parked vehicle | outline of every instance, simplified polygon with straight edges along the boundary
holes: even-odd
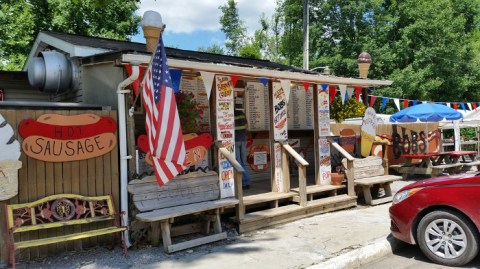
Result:
[[[410,244],[418,244],[423,253],[430,259],[437,263],[450,266],[462,266],[475,258],[479,251],[480,235],[480,173],[476,174],[465,174],[424,180],[413,183],[400,189],[394,197],[390,208],[391,232],[394,237]]]

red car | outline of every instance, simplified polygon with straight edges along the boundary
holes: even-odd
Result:
[[[404,187],[397,192],[393,199],[393,203],[389,210],[391,221],[391,232],[394,237],[410,244],[418,244],[423,253],[430,259],[437,263],[450,266],[461,266],[475,258],[479,250],[480,218],[480,172],[478,175],[466,174],[423,180]]]

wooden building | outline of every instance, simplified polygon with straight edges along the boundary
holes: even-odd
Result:
[[[322,126],[319,100],[324,100],[328,111],[328,98],[319,96],[328,94],[328,86],[362,87],[366,98],[367,88],[390,85],[392,81],[335,77],[266,61],[166,48],[170,69],[181,70],[180,90],[193,93],[203,108],[202,124],[197,133],[211,133],[215,142],[219,142],[217,110],[218,88],[214,81],[205,87],[205,74],[213,74],[213,78],[225,78],[234,92],[236,104],[245,110],[250,124],[249,135],[252,160],[256,152],[262,162],[252,162],[248,170],[252,180],[251,189],[243,191],[237,186],[232,193],[239,201],[234,212],[241,232],[356,205],[356,196],[353,190],[353,181],[340,186],[331,185],[329,179],[329,156],[321,155],[321,150],[328,149],[329,127]],[[89,37],[53,32],[39,32],[25,67],[25,71],[35,65],[47,68],[46,72],[31,70],[33,84],[44,91],[35,94],[34,100],[46,100],[60,105],[38,106],[32,111],[0,104],[0,112],[12,126],[17,126],[20,121],[28,117],[36,118],[47,111],[62,114],[79,114],[86,110],[118,119],[119,124],[126,124],[125,138],[119,133],[120,153],[117,147],[109,154],[89,160],[56,164],[33,161],[22,154],[23,167],[19,171],[20,177],[19,196],[14,198],[16,202],[29,202],[49,194],[65,192],[88,195],[112,194],[116,204],[127,212],[133,207],[128,205],[127,186],[122,184],[149,174],[152,170],[144,163],[136,141],[139,135],[145,133],[144,123],[145,117],[138,89],[129,85],[125,90],[119,86],[130,76],[125,66],[134,64],[146,68],[150,62],[151,56],[144,44]],[[276,137],[274,121],[274,92],[289,87],[290,101],[286,107],[288,122],[285,133],[280,139]],[[59,73],[68,77],[52,77],[54,86],[49,88],[48,82],[37,78],[56,73],[46,64],[51,58],[63,62],[69,71]],[[220,142],[208,149],[208,159],[200,165],[219,172],[218,150],[223,148]],[[45,248],[33,249],[29,251],[33,256],[53,253]],[[5,261],[5,247],[2,243],[1,260]],[[58,110],[65,103],[78,104]],[[135,218],[134,210],[129,213],[132,223]],[[121,161],[129,162],[123,171]],[[122,152],[122,142],[126,147],[126,152]],[[31,188],[32,183],[41,189]],[[321,168],[323,162],[328,171]]]

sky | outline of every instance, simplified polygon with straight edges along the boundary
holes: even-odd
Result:
[[[140,8],[136,13],[141,16],[145,11],[150,10],[156,11],[161,14],[164,24],[166,24],[166,29],[163,38],[165,46],[174,47],[187,50],[196,50],[200,47],[206,48],[215,44],[223,46],[225,38],[225,35],[221,32],[219,20],[222,14],[218,7],[227,3],[228,0],[142,0],[140,4]],[[245,22],[249,34],[260,28],[259,19],[263,12],[269,19],[276,8],[275,0],[236,0],[240,18]],[[141,28],[138,34],[132,37],[132,41],[137,42],[146,43]]]

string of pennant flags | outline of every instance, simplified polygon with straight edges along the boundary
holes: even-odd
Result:
[[[470,110],[476,110],[478,106],[480,109],[480,102],[444,102],[424,101],[396,98],[385,97],[381,96],[369,95],[369,106],[373,107],[377,100],[381,101],[380,111],[384,111],[389,101],[393,100],[396,107],[399,111],[402,109],[400,104],[403,103],[403,108],[407,108],[411,105],[417,105],[419,102],[424,103],[434,103],[443,104],[456,110],[461,109],[465,111]],[[328,91],[331,104],[339,92],[343,105],[343,103],[355,95],[356,100],[361,100],[362,91],[364,87],[360,86],[320,84],[322,91]],[[209,98],[216,74],[211,72],[199,71]],[[182,74],[182,70],[174,69],[170,69],[171,80],[174,91],[177,92],[180,90],[180,85]],[[279,80],[286,94],[288,100],[289,93],[292,85],[297,84],[289,80]],[[232,84],[235,88],[238,80],[243,76],[237,75],[230,75]],[[256,79],[266,86],[270,78],[261,77]],[[305,81],[301,83],[306,91],[309,92],[310,83]],[[137,94],[140,83],[133,83],[135,94]],[[143,77],[144,67],[140,67],[140,71],[139,82]],[[131,66],[126,65],[127,74],[131,75]]]

